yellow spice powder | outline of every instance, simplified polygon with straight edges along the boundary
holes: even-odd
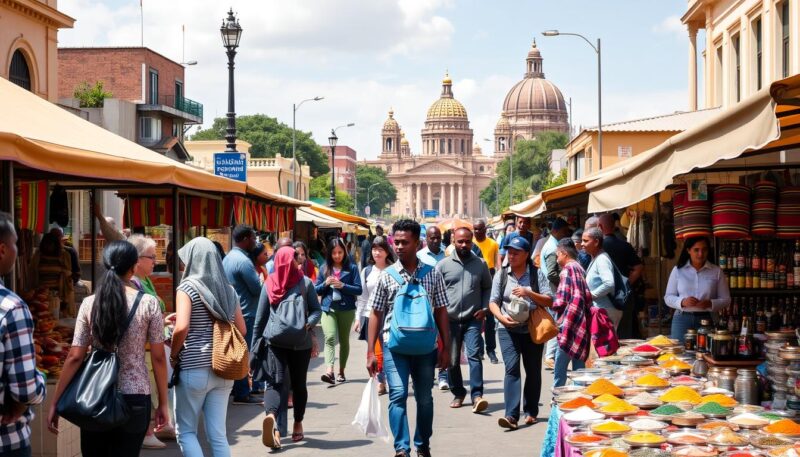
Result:
[[[665,392],[659,399],[665,402],[687,402],[695,405],[700,403],[703,397],[693,389],[686,386],[677,386]]]

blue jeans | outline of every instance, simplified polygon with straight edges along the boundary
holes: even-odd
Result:
[[[673,314],[671,326],[671,338],[678,340],[681,344],[684,342],[686,331],[689,329],[698,329],[701,325],[700,323],[702,319],[707,319],[711,322],[711,313],[701,313],[685,312],[678,310]]]
[[[585,361],[576,358],[572,358],[562,349],[558,346],[555,356],[554,379],[554,387],[565,386],[567,378],[566,374],[569,364],[572,363],[572,370],[576,370],[585,368]],[[557,342],[557,337],[552,340]]]
[[[505,416],[520,420],[520,406],[521,400],[520,395],[522,389],[522,410],[531,417],[537,418],[541,387],[541,368],[544,345],[533,343],[528,333],[519,333],[509,332],[505,327],[499,327],[497,334],[505,366],[504,389]],[[523,388],[521,377],[521,365],[524,366],[526,375]]]
[[[410,435],[407,414],[408,382],[410,374],[414,387],[414,395],[417,405],[416,429],[413,442],[418,450],[429,450],[432,433],[433,415],[434,410],[432,393],[434,372],[437,356],[436,349],[426,355],[407,355],[396,353],[386,349],[383,354],[384,360],[384,370],[387,380],[389,392],[389,419],[390,427],[395,438],[394,447],[397,452],[403,450],[410,453]]]
[[[249,376],[247,376],[242,379],[235,381],[233,385],[233,395],[235,399],[242,399],[248,397],[251,393],[251,387],[249,381]],[[247,333],[245,339],[249,347],[252,340],[252,334],[254,330],[255,317],[244,317],[245,321]],[[252,390],[264,390],[264,383],[253,381]]]
[[[456,398],[465,398],[467,393],[464,387],[460,363],[460,357],[463,345],[466,349],[469,368],[470,395],[472,399],[483,396],[483,370],[481,356],[481,350],[483,346],[483,341],[481,335],[481,328],[482,322],[476,319],[472,319],[466,322],[450,321],[450,330],[451,358],[448,373],[450,381],[450,390]]]
[[[487,354],[494,354],[496,351],[497,342],[496,339],[496,321],[493,314],[491,312],[487,312],[485,322],[485,346]]]
[[[203,457],[203,452],[200,445],[197,434],[200,413],[203,413],[206,437],[211,446],[213,457],[227,457],[231,455],[226,433],[226,418],[228,402],[228,398],[233,382],[229,380],[225,380],[215,375],[210,368],[204,368],[181,370],[179,383],[175,388],[175,408],[174,415],[176,422],[177,440],[184,457]]]

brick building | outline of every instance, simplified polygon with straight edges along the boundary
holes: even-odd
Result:
[[[328,156],[329,165],[335,172],[336,187],[347,192],[352,196],[355,196],[356,190],[356,176],[357,152],[348,146],[336,146],[335,153],[335,163],[331,165],[330,155],[331,149],[329,145],[319,145]]]
[[[190,158],[183,144],[186,127],[203,123],[203,105],[185,97],[185,78],[183,65],[169,59],[147,48],[139,47],[102,47],[98,48],[58,48],[58,68],[59,72],[58,91],[60,103],[77,107],[77,102],[74,98],[75,89],[84,82],[92,86],[99,81],[103,82],[105,90],[113,94],[112,99],[107,99],[104,107],[86,110],[90,120],[112,131],[177,160],[184,161]]]

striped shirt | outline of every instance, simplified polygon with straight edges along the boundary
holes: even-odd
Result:
[[[181,291],[187,294],[191,301],[191,313],[188,333],[182,350],[179,356],[180,369],[184,370],[211,367],[211,360],[213,344],[213,319],[202,300],[200,295],[192,285],[184,282],[178,286],[177,290]]]
[[[11,400],[27,405],[41,404],[45,396],[45,379],[35,367],[35,351],[33,341],[33,319],[27,306],[18,296],[0,284],[0,342],[3,354],[0,360],[0,390],[5,394],[0,396],[0,411],[6,408]],[[33,418],[33,409],[29,407],[16,421],[0,426],[0,455],[30,446],[31,431],[29,425]]]

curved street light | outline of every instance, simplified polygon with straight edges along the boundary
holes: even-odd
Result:
[[[602,106],[601,73],[601,42],[600,38],[597,38],[596,45],[584,36],[580,34],[576,33],[561,32],[557,30],[548,30],[541,33],[546,37],[552,37],[561,35],[578,37],[584,40],[597,54],[597,70],[598,92],[598,148],[599,152],[598,161],[598,170],[602,169],[603,152],[602,131]]]
[[[305,102],[312,101],[319,101],[325,98],[318,96],[313,98],[303,100],[297,104],[293,104],[293,114],[292,137],[292,178],[294,182],[294,193],[293,197],[296,198],[303,199],[302,192],[302,185],[299,185],[296,175],[296,169],[300,168],[300,175],[299,180],[302,180],[302,168],[298,161],[295,167],[296,151],[296,113]],[[298,195],[298,189],[300,190]]]
[[[335,189],[335,148],[337,144],[338,140],[336,133],[338,129],[347,127],[351,127],[355,125],[355,123],[348,123],[348,124],[339,126],[331,130],[331,135],[328,139],[331,150],[331,182],[329,202],[329,208],[335,208],[336,204]]]

